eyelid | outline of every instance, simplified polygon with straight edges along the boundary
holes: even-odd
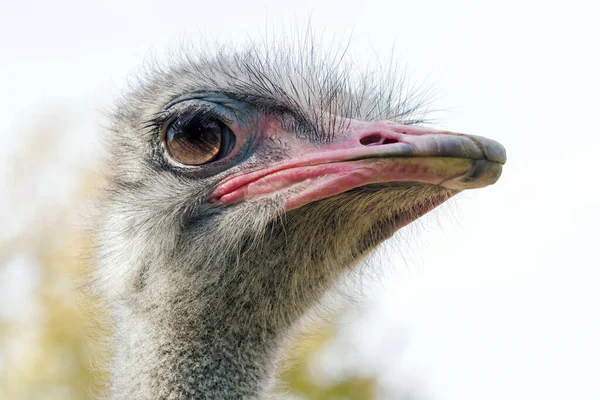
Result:
[[[186,100],[174,104],[165,111],[165,117],[162,123],[171,123],[178,118],[187,117],[194,117],[201,113],[218,120],[229,126],[237,119],[236,116],[226,110],[218,105],[209,102],[201,101]]]
[[[230,121],[238,119],[244,111],[248,111],[250,107],[245,102],[237,100],[221,93],[213,92],[198,92],[185,94],[174,99],[165,105],[165,110],[167,111],[176,106],[183,103],[184,104],[189,102],[193,104],[205,104],[217,110],[226,119]]]
[[[192,93],[188,93],[181,95],[170,101],[164,106],[165,110],[179,103],[184,102],[190,100],[197,100],[209,103],[218,103],[224,105],[233,102],[239,102],[231,99],[229,97],[220,93],[214,92],[194,92]]]

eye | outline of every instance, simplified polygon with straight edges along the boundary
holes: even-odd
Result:
[[[183,115],[175,119],[168,125],[164,139],[165,146],[170,157],[182,164],[189,165],[201,165],[224,158],[230,153],[235,144],[235,136],[231,130],[222,122],[212,116],[201,113],[189,116]]]

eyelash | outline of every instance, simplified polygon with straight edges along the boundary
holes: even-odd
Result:
[[[182,105],[183,109],[177,110],[178,109],[172,110],[173,108],[177,108],[177,104],[172,107],[162,116],[161,121],[157,121],[161,126],[172,123],[174,121],[178,120],[184,123],[189,121],[202,115],[203,118],[217,120],[229,126],[233,121],[217,111],[214,108],[207,104],[194,104]]]

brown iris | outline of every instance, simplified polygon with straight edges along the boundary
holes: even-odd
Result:
[[[206,120],[202,118],[193,118],[185,122],[175,121],[168,128],[165,139],[166,145],[169,155],[182,164],[191,165],[200,165],[205,164],[216,159],[221,150],[224,131],[226,128],[220,121],[212,120]]]

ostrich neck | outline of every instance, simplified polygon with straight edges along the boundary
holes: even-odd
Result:
[[[237,399],[258,400],[268,399],[284,342],[301,317],[320,301],[323,295],[334,283],[344,268],[356,262],[356,257],[351,254],[335,263],[324,264],[321,256],[297,258],[304,250],[290,247],[287,241],[270,240],[267,247],[244,252],[242,257],[234,257],[223,251],[224,256],[218,261],[208,257],[189,262],[144,258],[149,263],[143,268],[120,268],[120,270],[136,270],[133,286],[135,293],[127,292],[121,299],[117,315],[116,352],[115,369],[113,373],[113,399]],[[183,243],[178,251],[184,252],[187,243]],[[286,231],[291,238],[293,229]]]
[[[173,324],[173,317],[164,318],[126,311],[121,314],[117,336],[116,362],[113,381],[113,399],[265,399],[272,382],[277,360],[277,336],[266,330],[244,324],[233,327],[220,320],[209,324],[202,322],[202,318],[190,320],[184,317],[181,325]]]

